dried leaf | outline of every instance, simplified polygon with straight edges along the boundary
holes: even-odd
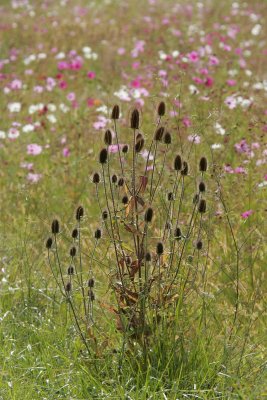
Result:
[[[140,193],[144,193],[145,190],[148,182],[148,177],[146,176],[140,176],[139,179],[140,183],[140,187],[139,189]]]

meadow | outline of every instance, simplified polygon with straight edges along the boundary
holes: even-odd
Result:
[[[267,2],[263,0],[234,1],[134,0],[0,0],[0,109],[0,396],[0,400],[113,399],[141,400],[222,399],[267,399],[266,347],[267,161],[267,27]]]

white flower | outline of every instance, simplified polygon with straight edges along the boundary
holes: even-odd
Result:
[[[25,65],[29,65],[31,62],[36,60],[36,56],[33,54],[29,56],[24,59],[24,63]]]
[[[6,137],[6,133],[4,131],[0,130],[0,139],[5,139]]]
[[[104,105],[99,107],[95,110],[98,112],[100,112],[106,114],[108,113],[108,109],[106,105]]]
[[[131,99],[131,97],[130,97],[126,87],[124,86],[122,86],[119,91],[114,92],[114,95],[120,99],[120,100],[125,101],[130,101]]]
[[[20,134],[19,130],[15,128],[10,128],[8,132],[8,138],[12,139],[16,139]]]
[[[17,102],[12,102],[14,103],[9,103],[8,106],[9,111],[13,113],[14,112],[20,112],[21,110],[21,103]]]
[[[191,84],[190,86],[189,84],[189,90],[191,94],[198,94],[199,92],[199,91],[196,86]]]
[[[92,49],[88,46],[84,46],[82,49],[83,52],[86,53],[91,53],[92,51]]]
[[[267,186],[267,181],[262,181],[262,182],[258,184],[258,187],[262,188],[263,187]]]
[[[223,146],[221,145],[223,144],[215,143],[211,145],[211,148],[215,150],[218,149],[219,149]]]
[[[57,121],[56,117],[52,114],[48,114],[47,117],[47,118],[49,121],[50,122],[53,124],[55,124]]]
[[[178,50],[174,50],[172,53],[172,55],[175,59],[176,58],[179,56],[180,52]]]
[[[160,60],[166,60],[167,56],[166,53],[161,50],[158,52]]]
[[[225,130],[217,121],[214,125],[214,127],[216,131],[216,133],[221,135],[225,135]]]
[[[37,58],[41,60],[42,59],[46,59],[47,55],[44,53],[39,53],[37,57],[39,57]]]
[[[62,102],[59,106],[59,108],[62,112],[66,113],[71,109],[63,103]]]
[[[26,133],[34,131],[34,125],[30,124],[25,124],[27,125],[23,126],[22,130],[25,134]]]
[[[44,107],[44,104],[42,103],[38,103],[40,104],[31,105],[28,110],[29,114],[33,114],[38,111],[42,111]]]
[[[255,36],[259,35],[260,32],[262,28],[260,24],[256,24],[253,28],[252,27],[251,34]]]
[[[51,103],[47,105],[48,110],[52,112],[55,112],[57,108],[55,104]]]

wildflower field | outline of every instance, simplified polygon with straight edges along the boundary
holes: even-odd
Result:
[[[0,278],[0,399],[48,400],[65,399],[125,399],[129,400],[234,399],[255,400],[267,398],[266,348],[267,184],[267,5],[265,0],[242,1],[192,0],[0,0],[0,7]]]

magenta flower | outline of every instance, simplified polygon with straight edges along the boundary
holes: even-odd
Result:
[[[199,59],[199,55],[197,51],[193,51],[187,54],[187,55],[190,61],[194,63],[198,61]]]
[[[94,79],[96,75],[95,72],[91,71],[90,70],[87,74],[87,77],[90,79]]]
[[[249,210],[247,211],[246,211],[242,213],[241,212],[241,217],[244,219],[246,219],[253,214],[253,210]]]
[[[70,151],[69,148],[65,147],[64,149],[63,147],[62,153],[64,157],[68,157],[70,155]]]
[[[191,121],[189,117],[184,117],[182,120],[183,125],[186,127],[190,127],[192,125]]]

